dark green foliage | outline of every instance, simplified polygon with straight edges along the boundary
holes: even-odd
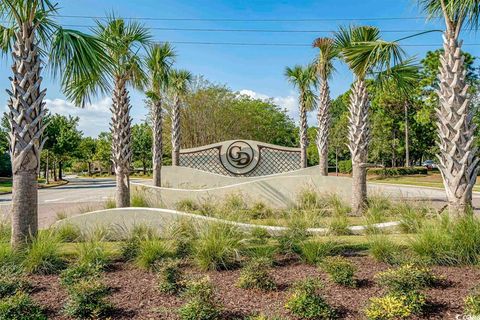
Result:
[[[60,282],[62,286],[67,287],[72,286],[77,283],[83,280],[92,278],[96,278],[96,279],[100,278],[102,271],[101,267],[97,264],[80,264],[73,266],[66,269],[60,274]]]
[[[135,259],[136,265],[144,269],[151,269],[159,262],[163,259],[170,257],[171,253],[168,249],[165,243],[161,240],[152,239],[154,240],[144,240],[140,242],[139,249],[138,253]]]
[[[319,282],[315,279],[306,279],[295,284],[292,294],[289,297],[285,306],[293,315],[302,319],[336,319],[334,308],[330,307],[321,295],[317,293],[320,287]]]
[[[338,169],[340,173],[349,174],[352,172],[352,161],[350,160],[343,160],[338,162]]]
[[[157,275],[158,279],[158,286],[160,291],[164,293],[171,294],[175,294],[179,292],[183,289],[183,276],[179,261],[169,259],[162,262],[158,267]]]
[[[68,287],[69,298],[65,306],[65,313],[70,316],[76,319],[94,319],[108,316],[112,309],[112,305],[108,302],[106,298],[108,295],[110,290],[100,280],[92,278],[79,281]]]
[[[277,287],[273,279],[269,274],[269,267],[271,264],[270,260],[266,259],[258,258],[250,261],[245,266],[241,271],[237,284],[238,287],[246,289],[258,289],[267,291],[268,290],[273,290]]]
[[[321,263],[321,268],[327,273],[328,273],[332,281],[343,286],[352,287],[356,287],[357,281],[355,278],[356,267],[350,262],[346,259],[339,256],[333,257],[328,257],[324,259]]]
[[[9,265],[11,266],[6,265],[0,269],[0,298],[3,298],[14,295],[19,292],[24,292],[28,291],[31,287],[29,283],[24,276],[19,268]]]
[[[368,169],[367,174],[369,175],[373,175],[387,177],[397,176],[408,175],[413,175],[420,174],[424,175],[428,174],[428,172],[427,168],[423,167],[400,167],[390,168],[384,167],[386,168],[372,168]]]
[[[37,274],[53,274],[58,272],[66,266],[66,263],[61,255],[59,251],[59,244],[60,244],[58,236],[53,231],[43,231],[38,234],[31,242],[27,248],[23,262],[24,267],[26,272]]]
[[[0,320],[47,320],[47,318],[43,311],[41,307],[36,304],[27,294],[20,292],[12,296],[0,300]]]
[[[179,315],[182,320],[215,320],[220,318],[220,310],[215,301],[214,294],[214,289],[209,279],[206,277],[201,279],[192,281],[187,285],[187,289],[185,295],[190,300],[179,309]]]

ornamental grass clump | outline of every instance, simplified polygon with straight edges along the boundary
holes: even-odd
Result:
[[[107,249],[103,241],[94,239],[92,239],[78,244],[76,253],[77,257],[77,264],[82,265],[91,265],[96,266],[101,269],[106,269],[111,261],[112,261],[111,254]]]
[[[135,264],[139,267],[143,269],[149,270],[154,268],[157,263],[166,258],[171,257],[171,252],[169,248],[165,242],[161,240],[157,239],[148,239],[146,240],[140,241],[137,255],[135,258]]]
[[[34,274],[53,274],[58,272],[66,267],[66,263],[59,250],[60,246],[60,240],[56,234],[52,231],[48,230],[47,231],[39,232],[31,241],[25,252],[23,263],[23,266],[26,272]]]
[[[293,290],[286,303],[285,308],[290,311],[291,314],[301,319],[335,319],[336,317],[335,311],[325,300],[322,295],[317,292],[322,286],[317,279],[308,278],[294,284]]]
[[[179,310],[179,315],[182,320],[215,320],[220,319],[221,310],[214,296],[214,289],[208,277],[205,277],[200,279],[191,281],[187,284],[187,288],[184,295],[189,299]]]
[[[263,258],[257,258],[249,261],[241,271],[240,276],[237,282],[237,286],[244,289],[257,289],[266,291],[273,290],[277,287],[275,282],[269,273],[269,268],[271,264],[270,260]]]
[[[344,286],[353,288],[357,286],[358,281],[355,277],[356,268],[351,262],[344,258],[339,256],[333,257],[327,257],[323,259],[320,265],[322,269],[327,273],[332,281],[337,284]]]
[[[327,241],[310,239],[312,240],[308,240],[302,241],[298,244],[299,252],[300,259],[304,262],[308,264],[315,265],[321,261],[328,256],[334,255],[340,252],[341,248],[341,244],[334,240],[328,240]]]
[[[377,234],[375,235],[369,236],[368,240],[369,253],[375,260],[386,263],[391,264],[396,264],[399,262],[402,250],[402,248],[396,243],[384,235]]]

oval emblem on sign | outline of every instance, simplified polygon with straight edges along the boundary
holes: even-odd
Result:
[[[222,145],[221,156],[221,161],[226,170],[232,173],[237,174],[245,174],[253,170],[256,166],[258,162],[258,149],[256,145],[253,146],[248,143],[244,141],[235,141],[227,145]]]

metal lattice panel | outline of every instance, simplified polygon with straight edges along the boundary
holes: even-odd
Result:
[[[246,176],[250,177],[268,175],[296,170],[301,168],[301,154],[299,149],[280,147],[258,143],[254,141],[240,141],[231,141],[188,150],[182,150],[180,154],[179,165],[213,173],[229,176]]]

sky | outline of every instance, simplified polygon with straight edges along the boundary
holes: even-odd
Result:
[[[225,84],[233,90],[261,99],[271,99],[280,106],[287,109],[293,119],[298,120],[297,94],[285,79],[283,74],[285,67],[297,64],[305,65],[314,59],[317,51],[309,45],[318,37],[327,36],[341,24],[372,25],[380,28],[384,39],[392,41],[423,30],[443,29],[442,20],[426,21],[415,0],[256,0],[135,0],[59,0],[59,22],[66,27],[89,32],[89,27],[95,24],[93,17],[101,17],[113,13],[120,17],[136,18],[148,27],[155,28],[151,30],[154,41],[172,41],[178,54],[176,67],[186,69],[197,75],[202,75],[211,82]],[[46,98],[47,106],[51,112],[80,117],[79,127],[86,136],[95,136],[102,131],[108,131],[110,116],[109,106],[111,101],[108,96],[98,97],[82,110],[66,100],[60,89],[57,81],[45,72],[43,84],[48,89]],[[421,59],[427,51],[439,48],[442,40],[440,33],[431,33],[401,42],[407,54]],[[336,62],[336,70],[330,84],[334,98],[348,89],[353,79],[351,72],[342,63]],[[132,116],[135,123],[145,120],[146,110],[141,92],[131,91]],[[461,35],[465,42],[464,49],[475,56],[480,54],[476,32],[466,31]],[[8,88],[11,62],[4,56],[0,66],[0,87]],[[6,108],[7,94],[1,89],[0,96]],[[277,45],[230,45],[226,43],[271,44]],[[314,125],[313,113],[309,122]],[[201,31],[195,31],[190,29],[208,29]],[[210,30],[234,30],[238,31],[214,31]],[[290,44],[285,47],[277,44]],[[248,32],[239,30],[257,30]]]

